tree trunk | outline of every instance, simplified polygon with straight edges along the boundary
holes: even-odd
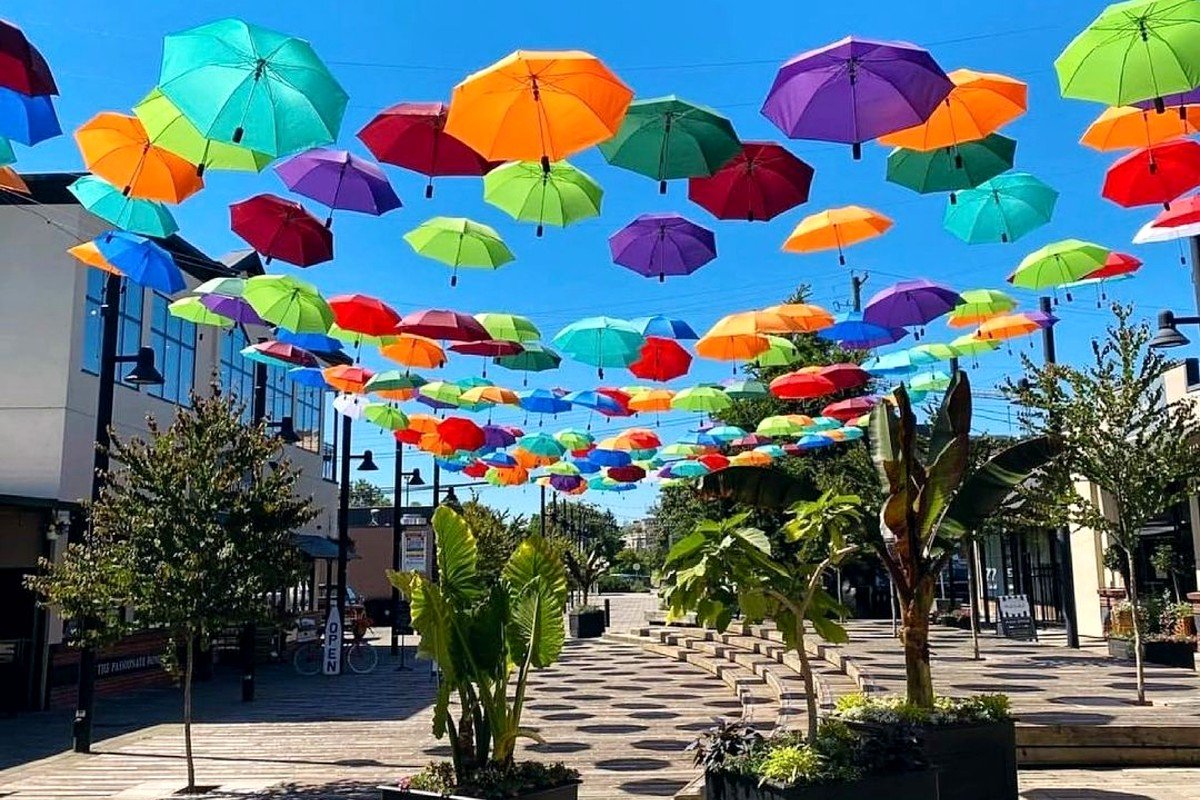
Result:
[[[796,624],[796,638],[798,655],[801,667],[801,675],[805,691],[805,698],[807,718],[807,738],[810,743],[816,740],[818,726],[818,707],[815,692],[815,688],[811,665],[805,646],[804,620],[800,617]]]
[[[1141,624],[1140,620],[1136,570],[1134,554],[1129,548],[1123,548],[1127,560],[1128,574],[1127,592],[1132,608],[1132,624],[1134,647],[1137,704],[1146,705],[1145,679]]]
[[[192,689],[194,666],[195,637],[189,632],[186,636],[185,661],[183,696],[183,717],[187,779],[186,792],[194,792],[196,788],[191,728],[192,718]]]
[[[970,595],[970,624],[972,640],[973,659],[981,660],[979,641],[979,607],[982,601],[980,597],[981,593],[979,589],[976,555],[977,543],[973,540],[964,546],[964,556],[967,560],[968,570],[968,587]]]
[[[908,702],[920,708],[932,708],[934,699],[930,663],[929,638],[929,614],[933,601],[933,588],[929,581],[921,581],[909,598],[902,598],[901,617],[901,637],[904,647]]]

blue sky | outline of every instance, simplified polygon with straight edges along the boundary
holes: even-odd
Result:
[[[119,12],[102,0],[47,0],[10,5],[7,13],[37,44],[53,66],[62,95],[57,107],[68,131],[101,110],[128,111],[157,81],[162,35],[229,15],[309,39],[349,92],[351,98],[339,145],[366,154],[354,135],[379,109],[396,102],[446,99],[457,80],[517,49],[585,49],[601,57],[643,98],[671,93],[722,110],[745,140],[781,140],[780,134],[758,111],[778,65],[793,54],[851,35],[911,41],[929,48],[947,71],[961,67],[1005,73],[1029,83],[1030,113],[1002,131],[1018,140],[1017,164],[1062,192],[1053,222],[1014,244],[967,246],[942,230],[943,196],[918,196],[883,180],[886,148],[868,145],[862,161],[853,162],[845,145],[782,141],[817,170],[809,203],[767,223],[718,222],[686,199],[686,183],[674,182],[664,198],[651,180],[608,166],[594,149],[571,159],[606,188],[602,216],[535,238],[531,229],[483,202],[478,180],[440,180],[434,200],[423,198],[424,177],[386,167],[406,206],[380,219],[340,212],[334,225],[336,260],[302,272],[328,295],[356,291],[381,297],[403,313],[425,306],[527,314],[548,338],[574,319],[599,314],[628,318],[657,312],[683,317],[702,330],[724,314],[777,302],[801,281],[813,285],[815,300],[832,307],[849,301],[849,273],[832,254],[788,255],[778,250],[787,233],[807,213],[849,203],[871,206],[897,222],[885,237],[849,250],[850,266],[870,273],[866,296],[897,280],[920,276],[944,281],[960,289],[998,287],[1023,255],[1051,241],[1073,236],[1121,249],[1155,209],[1123,210],[1098,196],[1104,171],[1116,155],[1093,153],[1076,142],[1100,106],[1060,98],[1051,62],[1066,43],[1099,12],[1104,3],[1021,0],[985,4],[940,0],[804,4],[771,0],[748,7],[726,2],[665,3],[463,2],[449,4],[295,0],[287,3],[157,0],[122,0]],[[605,238],[641,212],[675,210],[717,230],[719,259],[692,276],[659,285],[611,264]],[[496,273],[464,273],[453,290],[446,269],[411,253],[402,233],[436,214],[467,216],[499,228],[518,260]],[[245,245],[228,230],[228,204],[259,192],[287,193],[269,170],[258,176],[210,172],[206,189],[177,209],[183,235],[215,256]],[[1168,301],[1187,314],[1192,295],[1174,243],[1132,249],[1147,264],[1136,279],[1109,287],[1109,297],[1136,303],[1138,316],[1149,318]],[[1088,291],[1059,306],[1059,358],[1086,358],[1090,338],[1101,334],[1108,317]],[[80,158],[69,135],[20,153],[19,168],[29,171],[80,169]],[[987,390],[1016,368],[1016,357],[1001,350],[983,358],[970,374],[976,389]],[[648,487],[622,495],[592,495],[624,520],[638,518],[656,491]],[[591,367],[570,364],[529,384],[588,389],[597,383]],[[485,490],[485,501],[523,513],[537,508],[537,488]],[[1010,430],[1008,408],[996,399],[977,400],[978,425],[997,431]],[[391,439],[365,423],[355,427],[354,445],[390,454]],[[688,381],[724,379],[730,367],[698,360]],[[684,433],[697,420],[678,413],[662,420],[663,438]],[[480,359],[459,357],[444,372],[450,379],[478,373]],[[546,422],[545,429],[587,424],[586,414],[572,413]],[[632,377],[613,369],[607,384],[633,383]],[[488,377],[519,384],[520,378],[495,368]],[[934,323],[928,340],[948,339],[951,332]],[[375,478],[390,485],[390,456]],[[507,411],[494,419],[520,424],[523,415]],[[428,459],[411,455],[405,462],[429,471]],[[1036,296],[1017,292],[1024,308],[1036,306]],[[622,425],[597,424],[597,434],[615,433]]]

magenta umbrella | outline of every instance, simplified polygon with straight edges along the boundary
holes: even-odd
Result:
[[[922,326],[951,310],[962,301],[960,294],[949,287],[924,279],[901,281],[878,292],[866,304],[862,317],[866,322],[883,327],[901,327]]]
[[[276,166],[275,170],[289,190],[330,207],[330,214],[325,223],[327,228],[332,224],[332,210],[341,209],[379,216],[402,205],[401,201],[378,165],[343,150],[314,148],[299,154]]]
[[[667,275],[676,276],[688,275],[716,258],[716,246],[713,232],[676,213],[646,213],[640,215],[609,238],[609,245],[614,262],[646,277],[657,277],[662,283]]]
[[[790,138],[851,143],[855,160],[861,158],[861,143],[892,132],[924,123],[953,88],[953,83],[927,51],[907,43],[878,41],[848,37],[828,46],[803,53],[783,64],[760,111]]]

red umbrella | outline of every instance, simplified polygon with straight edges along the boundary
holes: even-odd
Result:
[[[755,433],[750,433],[743,437],[739,437],[730,443],[730,447],[735,448],[752,448],[768,444],[772,441],[769,437],[765,437]]]
[[[345,330],[370,336],[381,336],[394,333],[394,329],[401,319],[400,315],[384,302],[376,298],[360,294],[339,295],[329,299],[328,303],[334,314],[336,325]]]
[[[793,372],[779,377],[771,382],[769,388],[772,394],[781,399],[787,399],[791,400],[815,398],[837,391],[837,387],[832,380],[817,373]]]
[[[333,233],[299,203],[268,194],[261,194],[230,206],[232,230],[266,258],[267,263],[276,258],[301,267],[306,267],[332,260],[333,255]]]
[[[490,468],[489,466],[481,461],[476,460],[462,469],[463,474],[473,478],[479,479],[484,477]]]
[[[315,357],[308,351],[290,344],[271,340],[254,344],[245,349],[254,351],[261,356],[274,361],[302,367],[315,367],[318,363]]]
[[[1200,143],[1191,140],[1181,139],[1139,149],[1117,160],[1107,171],[1102,190],[1104,197],[1124,207],[1130,207],[1160,203],[1166,205],[1188,191],[1200,186]]]
[[[1154,227],[1165,228],[1185,226],[1200,222],[1200,195],[1192,195],[1188,197],[1172,201],[1167,209],[1159,212],[1151,223]]]
[[[711,471],[715,471],[723,469],[729,466],[729,460],[726,456],[716,453],[710,453],[699,457],[696,460],[708,467]]]
[[[417,445],[424,434],[419,430],[411,427],[401,430],[394,431],[393,435],[397,442],[404,444]]]
[[[596,411],[606,417],[624,417],[633,416],[634,412],[629,407],[631,396],[627,393],[619,389],[611,387],[599,387],[595,391],[610,398],[618,405],[620,410],[616,411],[606,408],[598,408]]]
[[[485,339],[477,341],[464,342],[452,345],[449,349],[457,353],[471,355],[490,357],[502,357],[516,355],[523,352],[524,348],[519,342],[500,340]]]
[[[27,96],[58,95],[58,89],[48,64],[42,55],[28,40],[22,31],[10,23],[0,20],[0,85]]]
[[[405,315],[396,327],[396,332],[414,334],[431,339],[460,342],[490,341],[492,337],[479,321],[470,315],[449,310],[427,309]]]
[[[646,470],[638,465],[630,465],[619,467],[612,467],[607,470],[607,476],[615,481],[624,482],[636,482],[646,477]]]
[[[858,365],[849,363],[838,363],[821,367],[817,374],[830,380],[838,390],[851,390],[861,387],[870,381],[871,376]]]
[[[686,374],[692,362],[692,356],[675,340],[658,337],[647,337],[637,360],[628,367],[629,371],[635,376],[643,379],[664,382]]]
[[[879,401],[875,396],[860,396],[836,402],[826,406],[822,411],[822,416],[833,418],[843,422],[847,422],[870,412]]]
[[[367,368],[355,365],[336,365],[323,370],[323,379],[331,386],[339,390],[356,394],[364,393],[366,385],[374,375],[373,371]]]
[[[437,424],[437,436],[456,450],[473,451],[479,449],[484,445],[485,435],[482,429],[469,419],[458,417],[450,417]]]
[[[1136,272],[1141,267],[1143,262],[1134,256],[1129,254],[1112,251],[1108,256],[1104,266],[1097,270],[1084,276],[1085,279],[1105,279]],[[1180,203],[1172,203],[1173,209]],[[1172,212],[1163,211],[1164,214]]]
[[[443,131],[449,107],[437,101],[421,103],[399,103],[383,110],[358,132],[358,137],[379,161],[391,164],[429,176],[425,194],[428,199],[433,195],[432,178],[443,176],[482,176],[501,163],[487,160],[467,145]]]
[[[814,172],[813,168],[777,144],[765,142],[745,142],[741,152],[710,176],[689,179],[689,199],[703,207],[720,219],[744,219],[750,221],[767,221],[787,210],[807,201]]]

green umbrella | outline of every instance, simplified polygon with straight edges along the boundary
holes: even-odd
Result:
[[[939,391],[943,391],[949,387],[952,378],[947,373],[939,371],[931,371],[914,376],[909,383],[910,388],[916,391],[924,392]]]
[[[233,321],[213,312],[203,305],[199,296],[192,296],[179,299],[172,302],[168,305],[168,310],[171,315],[195,324],[227,328],[233,326]]]
[[[727,385],[724,390],[727,396],[735,400],[753,399],[755,398],[764,397],[768,394],[767,387],[762,383],[757,380],[736,380]]]
[[[1124,106],[1151,99],[1159,112],[1164,110],[1163,95],[1187,92],[1200,85],[1200,4],[1183,0],[1137,0],[1110,5],[1064,49],[1054,63],[1062,96],[1099,102],[1109,106]]]
[[[276,157],[335,142],[349,97],[306,41],[230,18],[209,23],[165,37],[158,89],[192,122],[201,136]]]
[[[950,203],[956,203],[956,191],[971,188],[1012,168],[1016,149],[1016,141],[998,134],[993,134],[983,139],[925,152],[901,148],[894,149],[888,156],[886,180],[922,194],[950,192]]]
[[[202,174],[207,169],[259,172],[273,160],[270,155],[236,145],[205,138],[178,108],[159,89],[154,89],[141,101],[133,109],[152,143],[178,155],[190,162],[198,165],[198,173]]]
[[[313,285],[288,275],[261,275],[246,279],[242,297],[263,320],[295,333],[325,333],[333,323],[334,317],[332,310]]]
[[[404,239],[418,254],[441,262],[453,267],[451,286],[457,285],[457,268],[464,267],[487,269],[497,269],[504,264],[514,260],[513,254],[495,230],[489,226],[465,218],[440,216],[429,219],[404,235]]]
[[[386,370],[374,374],[367,382],[364,388],[366,392],[397,391],[404,391],[415,390],[427,383],[425,379],[418,375],[397,370]]]
[[[1104,247],[1075,239],[1068,239],[1050,244],[1031,253],[1022,260],[1014,272],[1008,277],[1008,281],[1018,287],[1034,290],[1040,290],[1079,280],[1104,266],[1110,251]]]
[[[950,345],[958,356],[969,355],[971,356],[994,350],[999,346],[1001,340],[983,340],[973,338],[972,334],[965,334],[951,341]]]
[[[506,369],[525,372],[539,372],[555,369],[560,365],[562,358],[558,353],[538,342],[522,342],[523,352],[514,355],[493,358],[493,363]],[[527,376],[523,383],[527,384]]]
[[[218,277],[204,282],[196,287],[193,291],[198,295],[213,294],[228,297],[242,297],[245,286],[245,280],[240,278]]]
[[[782,337],[769,335],[765,337],[768,342],[768,349],[754,358],[751,363],[764,367],[781,366],[787,366],[796,362],[800,356],[794,343],[789,339]]]
[[[540,339],[541,333],[532,321],[525,317],[506,313],[480,313],[474,315],[476,319],[484,327],[494,340],[518,342],[526,342]]]
[[[943,343],[918,344],[909,349],[910,359],[913,363],[927,364],[939,361],[948,361],[961,354],[952,345]]]
[[[538,162],[510,162],[487,173],[484,178],[484,199],[519,221],[537,222],[537,236],[542,236],[544,223],[561,227],[599,214],[603,189],[591,178],[564,160],[551,164],[548,173]]]
[[[567,449],[573,451],[578,451],[587,449],[595,442],[594,437],[589,433],[575,429],[568,428],[560,431],[554,434],[554,438]]]
[[[786,416],[778,415],[767,417],[760,421],[755,432],[759,435],[774,438],[783,438],[798,435],[803,431],[803,427],[795,420]]]
[[[729,120],[709,108],[690,103],[671,95],[664,97],[636,101],[629,106],[621,126],[615,136],[599,145],[600,151],[609,163],[658,180],[660,193],[666,193],[666,180],[710,176],[741,151],[741,144]]]
[[[442,381],[432,381],[418,388],[418,393],[422,396],[437,402],[456,406],[460,405],[460,401],[463,388],[453,383]]]
[[[1028,173],[1015,172],[1003,174],[983,182],[976,187],[958,192],[956,202],[947,205],[943,225],[948,231],[969,244],[1004,242],[1014,242],[1050,220],[1058,197],[1058,192]]]
[[[4,166],[12,164],[16,162],[16,156],[11,144],[10,140],[4,137],[0,137],[0,166]]]
[[[518,447],[535,456],[546,458],[561,458],[565,450],[565,445],[549,434],[543,433],[536,433],[520,437],[517,442]]]
[[[714,413],[729,407],[732,403],[731,399],[719,388],[708,386],[695,386],[683,390],[677,393],[670,403],[673,409],[704,413]]]
[[[363,409],[363,415],[365,419],[387,430],[397,431],[406,429],[409,424],[408,417],[403,411],[385,403],[373,403],[366,405]]]
[[[990,289],[976,289],[960,292],[960,300],[948,314],[947,321],[951,327],[965,327],[976,324],[990,317],[1005,313],[1015,308],[1018,302],[1002,291]]]
[[[178,226],[170,211],[162,203],[125,196],[120,189],[93,175],[84,175],[73,182],[68,188],[86,210],[117,227],[133,233],[161,238],[169,236],[178,230]]]
[[[581,473],[578,467],[568,461],[558,461],[545,467],[544,472],[551,475],[570,476],[579,476]],[[562,451],[560,446],[560,456]]]

